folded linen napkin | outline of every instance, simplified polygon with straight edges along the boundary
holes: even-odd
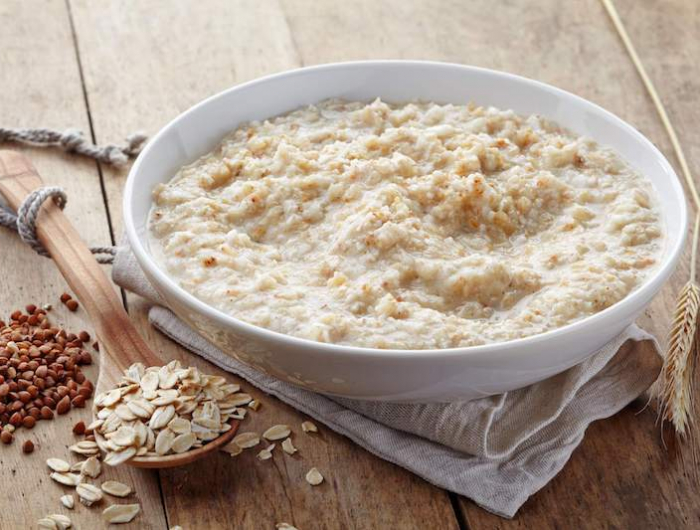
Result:
[[[155,303],[149,313],[150,322],[159,330],[186,348],[310,416],[380,457],[407,469],[433,484],[467,497],[494,514],[511,519],[528,498],[544,486],[561,470],[583,438],[586,429],[593,421],[613,415],[644,392],[655,381],[661,366],[658,344],[654,338],[634,324],[583,363],[549,379],[522,389],[473,401],[441,404],[401,404],[361,401],[324,396],[267,376],[239,362],[203,339],[162,305],[161,299],[145,277],[127,246],[119,247],[114,263],[113,279],[119,285]]]

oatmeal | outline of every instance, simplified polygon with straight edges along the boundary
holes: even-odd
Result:
[[[180,170],[170,182],[157,186],[151,218],[151,248],[160,266],[186,290],[207,303],[239,319],[272,330],[317,341],[368,347],[411,349],[460,347],[505,341],[555,329],[598,312],[625,298],[654,270],[663,247],[662,222],[651,184],[611,151],[536,116],[522,117],[510,111],[466,105],[361,103],[331,100],[268,120],[244,124],[224,139],[217,149]]]

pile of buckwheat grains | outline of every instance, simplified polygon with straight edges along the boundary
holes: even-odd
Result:
[[[25,311],[17,310],[12,313],[7,324],[0,319],[0,425],[2,429],[0,440],[6,444],[12,443],[14,430],[20,427],[32,429],[38,421],[52,419],[55,414],[67,414],[72,407],[83,408],[93,393],[93,385],[81,370],[81,366],[92,364],[92,354],[83,346],[91,340],[89,335],[85,330],[76,335],[51,324],[47,315],[47,309],[31,304],[26,306]],[[31,453],[34,446],[31,442],[23,447],[25,453]]]

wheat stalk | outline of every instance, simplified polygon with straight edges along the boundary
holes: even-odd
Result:
[[[688,282],[680,293],[669,341],[669,346],[664,363],[662,375],[661,414],[663,420],[672,422],[678,435],[685,436],[692,422],[691,414],[693,397],[692,388],[692,376],[694,365],[693,347],[700,296],[698,285],[692,282]]]
[[[686,436],[693,419],[692,415],[693,405],[693,371],[695,363],[694,347],[700,301],[700,288],[695,280],[695,265],[698,243],[698,231],[700,227],[700,214],[696,217],[693,235],[693,249],[691,255],[691,270],[690,279],[680,292],[668,341],[668,347],[662,370],[662,382],[660,398],[661,404],[661,416],[663,420],[671,422],[679,436]]]
[[[691,193],[697,212],[692,236],[693,241],[690,265],[690,278],[679,294],[661,375],[660,409],[662,420],[671,422],[679,436],[686,437],[693,422],[693,396],[694,392],[693,373],[695,362],[695,339],[700,301],[700,288],[696,282],[696,264],[700,226],[700,199],[685,156],[677,135],[653,83],[647,73],[611,0],[601,0],[654,104],[658,114],[669,137],[682,171],[683,176]]]

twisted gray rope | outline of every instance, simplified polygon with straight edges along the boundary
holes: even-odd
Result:
[[[68,129],[63,132],[45,128],[21,129],[0,127],[0,142],[17,142],[35,145],[60,147],[66,151],[83,155],[101,162],[117,166],[124,165],[139,153],[148,137],[141,133],[131,134],[126,140],[126,145],[122,146],[113,145],[97,146],[88,141],[80,130]],[[0,224],[18,232],[21,239],[42,256],[51,257],[38,239],[36,233],[36,220],[42,205],[49,197],[63,210],[67,201],[66,193],[59,187],[43,187],[33,192],[25,198],[16,214],[6,206],[0,204]],[[91,247],[91,251],[99,263],[112,263],[116,252],[113,247]]]
[[[99,146],[94,145],[86,139],[81,131],[74,129],[68,129],[63,132],[47,128],[25,129],[20,129],[0,127],[0,143],[11,141],[35,145],[52,146],[58,146],[69,152],[77,153],[111,165],[120,166],[127,164],[130,158],[135,157],[140,151],[147,138],[143,133],[135,133],[126,138],[126,145],[122,146],[113,145]]]
[[[0,224],[18,232],[20,238],[39,254],[46,257],[51,257],[36,236],[36,221],[42,205],[49,197],[63,210],[67,201],[67,197],[64,191],[58,187],[42,187],[29,194],[22,203],[16,214],[6,206],[0,203]],[[96,255],[97,262],[108,264],[112,263],[116,252],[113,247],[91,247],[91,252]]]

